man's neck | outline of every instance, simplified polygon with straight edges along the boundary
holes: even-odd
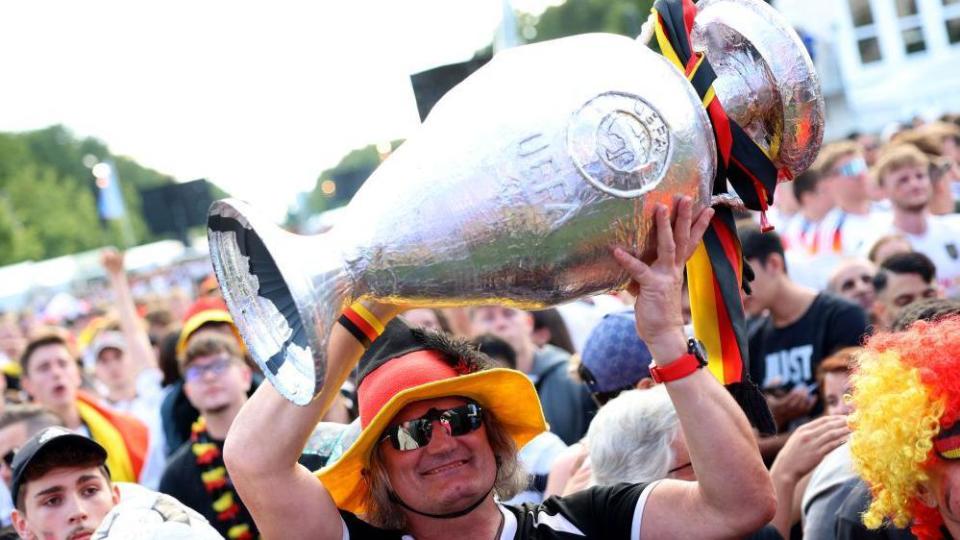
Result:
[[[137,397],[136,383],[130,383],[113,387],[108,389],[107,400],[113,403],[131,401]]]
[[[870,210],[870,200],[868,199],[863,200],[841,201],[839,205],[840,209],[848,214],[863,215],[869,214]]]
[[[928,226],[928,213],[926,209],[918,211],[911,211],[899,209],[894,209],[893,224],[899,230],[905,233],[918,236],[926,233]]]
[[[826,211],[814,210],[809,208],[803,207],[800,212],[803,217],[809,222],[814,223],[819,223],[823,218],[826,214]]]
[[[84,425],[80,416],[79,411],[75,403],[71,403],[61,407],[53,408],[49,408],[64,421],[64,426],[71,430],[77,430]]]
[[[244,403],[240,403],[231,405],[224,409],[215,412],[207,411],[203,413],[206,423],[207,432],[211,438],[221,441],[225,440],[230,426]]]
[[[523,346],[522,350],[518,350],[516,356],[516,369],[524,373],[529,374],[532,372],[534,365],[534,357],[536,348],[531,342]]]
[[[471,512],[463,516],[450,519],[441,519],[431,518],[407,512],[409,533],[417,540],[451,539],[451,531],[456,531],[457,540],[494,540],[504,518],[491,493],[483,503]]]
[[[769,308],[772,321],[775,328],[783,328],[799,320],[807,311],[817,296],[817,292],[797,284],[784,278],[785,280],[780,292],[777,296],[777,301]]]

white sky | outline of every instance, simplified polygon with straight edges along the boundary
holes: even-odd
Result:
[[[83,1],[20,0],[0,3],[0,131],[23,131],[60,123],[82,136],[94,136],[108,144],[112,151],[185,181],[205,177],[235,196],[251,201],[279,220],[300,191],[310,190],[321,170],[333,166],[348,151],[366,144],[408,136],[419,123],[408,74],[466,59],[491,41],[503,15],[502,0],[351,0],[302,2],[184,1],[146,2],[101,0]],[[514,8],[537,12],[559,0],[513,0]]]

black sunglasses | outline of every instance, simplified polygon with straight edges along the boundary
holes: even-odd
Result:
[[[7,467],[12,467],[12,465],[17,449],[15,448],[10,450],[5,454],[4,454],[2,458]]]
[[[407,421],[387,428],[380,442],[389,439],[393,447],[399,451],[409,451],[424,447],[428,445],[432,437],[434,422],[439,422],[451,436],[462,436],[478,429],[482,424],[482,409],[477,403],[469,403],[465,405],[445,410],[431,409],[422,417]]]

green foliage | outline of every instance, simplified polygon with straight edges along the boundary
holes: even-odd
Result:
[[[369,145],[362,148],[353,150],[343,157],[335,167],[325,170],[319,175],[313,190],[305,196],[305,207],[298,216],[288,215],[288,222],[292,222],[305,219],[310,215],[320,213],[346,204],[372,172],[378,167],[382,159],[376,145]],[[324,193],[321,187],[322,183],[327,180],[333,180],[336,185],[336,191],[329,195]],[[402,140],[391,141],[391,146],[394,150],[401,144]]]
[[[632,37],[639,35],[641,26],[648,16],[653,4],[653,0],[568,0],[562,4],[548,8],[538,18],[522,13],[518,19],[522,26],[531,26],[536,30],[536,34],[530,41],[536,42],[584,33],[597,32],[615,33]]]
[[[97,213],[94,179],[83,159],[89,155],[100,161],[110,159],[115,163],[130,224],[136,239],[140,242],[152,241],[142,216],[139,189],[172,182],[170,177],[141,166],[131,159],[112,155],[102,142],[92,138],[78,139],[62,126],[53,126],[40,130],[22,133],[0,133],[0,265],[48,258],[109,245],[124,245],[123,226],[119,223],[101,223]]]

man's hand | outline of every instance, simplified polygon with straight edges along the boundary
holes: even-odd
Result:
[[[798,386],[786,394],[780,395],[767,395],[766,400],[776,423],[779,428],[784,430],[791,421],[808,415],[813,408],[816,402],[816,398],[810,394],[806,387]]]
[[[803,425],[795,430],[779,453],[771,469],[771,473],[775,479],[779,477],[795,482],[815,468],[826,455],[846,441],[850,433],[846,416],[837,415],[819,417]]]
[[[119,274],[124,272],[124,254],[111,246],[102,250],[101,255],[101,263],[108,274]]]
[[[681,304],[681,295],[684,266],[700,242],[714,213],[711,208],[702,209],[694,222],[692,209],[693,203],[689,197],[684,197],[678,202],[676,223],[671,227],[668,207],[659,204],[655,211],[657,243],[657,259],[649,266],[620,248],[614,249],[614,256],[623,269],[631,275],[632,281],[628,289],[636,298],[635,309],[638,334],[649,347],[654,359],[671,360],[683,354],[685,350]],[[678,337],[683,350],[677,350]]]

